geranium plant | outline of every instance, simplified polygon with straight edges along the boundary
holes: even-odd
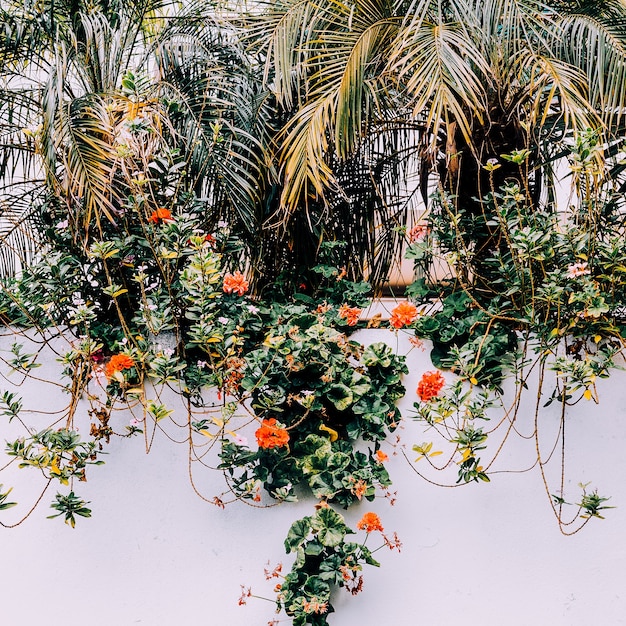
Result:
[[[84,239],[50,207],[48,215],[51,251],[4,287],[2,313],[14,322],[36,327],[45,339],[61,334],[72,348],[60,356],[64,378],[61,383],[71,397],[62,421],[35,433],[22,418],[22,399],[12,391],[2,395],[3,414],[24,425],[24,434],[8,444],[7,451],[23,467],[35,468],[60,489],[49,506],[71,526],[92,514],[78,487],[91,465],[100,465],[111,437],[145,436],[147,447],[155,428],[163,429],[167,421],[186,422],[194,461],[212,453],[226,480],[224,492],[206,498],[221,507],[236,499],[255,504],[292,501],[309,493],[323,504],[315,516],[299,521],[314,534],[303,547],[288,538],[288,549],[299,552],[295,566],[280,592],[278,603],[296,623],[326,624],[331,589],[358,578],[362,563],[376,564],[364,545],[343,541],[349,530],[331,504],[346,508],[359,501],[371,501],[391,485],[383,445],[402,420],[396,402],[404,393],[405,360],[383,342],[365,346],[349,337],[351,332],[367,324],[360,318],[370,290],[367,284],[351,282],[331,261],[338,244],[326,245],[315,283],[295,292],[277,283],[270,299],[251,295],[238,245],[227,224],[208,225],[202,205],[188,192],[164,195],[158,181],[145,181],[142,196],[132,195],[114,221],[103,222]],[[7,365],[23,376],[32,376],[39,364],[37,354],[27,354],[17,342]],[[174,391],[186,401],[187,416],[174,413],[163,392]],[[400,308],[401,327],[415,319],[415,306],[407,302]],[[169,188],[177,171],[175,155],[161,154],[158,163],[170,158]],[[133,413],[131,423],[120,424],[118,413],[126,407]],[[87,419],[89,436],[78,434],[84,424]]]

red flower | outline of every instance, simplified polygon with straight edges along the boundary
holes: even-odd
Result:
[[[270,449],[287,445],[289,438],[289,434],[286,429],[280,426],[275,418],[271,418],[268,420],[263,420],[262,425],[255,433],[259,447],[266,449]]]
[[[165,208],[159,208],[152,212],[152,213],[148,219],[148,223],[149,222],[156,224],[163,222],[168,222],[173,221],[171,211]]]
[[[445,379],[439,371],[431,371],[423,374],[417,388],[417,393],[423,402],[427,402],[438,395],[445,383]]]
[[[224,276],[223,287],[223,291],[226,293],[235,293],[241,296],[247,292],[249,285],[248,281],[246,281],[243,275],[238,270],[233,274],[228,273]]]
[[[418,313],[415,305],[407,301],[401,303],[391,311],[390,325],[395,328],[401,328],[410,324],[416,319]]]
[[[377,530],[381,532],[384,530],[382,525],[380,519],[377,514],[372,512],[367,512],[369,513],[365,513],[359,522],[357,522],[357,529],[364,530],[369,533],[373,531]]]
[[[126,369],[132,368],[135,364],[133,358],[125,354],[118,354],[112,356],[106,366],[105,371],[106,376],[110,379],[116,372],[122,371]]]
[[[345,319],[348,326],[353,326],[357,324],[359,320],[359,317],[362,311],[360,308],[354,307],[350,307],[346,304],[343,304],[339,309],[338,314],[341,319]]]

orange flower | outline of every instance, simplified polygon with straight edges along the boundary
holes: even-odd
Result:
[[[427,402],[438,395],[445,383],[445,380],[439,371],[431,371],[423,374],[417,388],[417,393],[423,402]]]
[[[262,425],[255,433],[259,447],[266,449],[270,449],[287,445],[289,438],[289,434],[286,429],[280,426],[275,418],[271,418],[268,420],[263,420]]]
[[[148,219],[148,222],[151,222],[155,224],[158,224],[165,221],[173,221],[171,211],[165,208],[159,208],[152,212],[152,213]]]
[[[417,307],[413,304],[407,301],[401,303],[391,311],[390,325],[395,328],[401,328],[410,324],[417,318]]]
[[[364,530],[368,533],[377,530],[381,532],[384,530],[382,525],[380,519],[377,514],[372,512],[367,512],[369,513],[365,513],[359,522],[357,522],[357,529]]]
[[[317,614],[325,614],[328,610],[328,602],[320,602],[315,596],[311,601],[303,600],[303,608],[305,613],[308,614],[316,613]]]
[[[388,455],[384,452],[382,450],[378,450],[375,454],[376,460],[380,463],[382,463],[388,460]]]
[[[350,307],[346,304],[343,304],[339,309],[338,314],[341,319],[345,319],[347,324],[350,326],[353,326],[357,324],[359,320],[359,317],[362,311],[360,308],[354,307]]]
[[[125,354],[118,354],[112,356],[106,366],[105,371],[106,376],[110,379],[114,373],[127,369],[132,368],[135,364],[133,358]]]
[[[368,484],[364,480],[360,479],[351,487],[351,492],[356,496],[358,500],[361,500],[363,496],[367,492]]]
[[[238,270],[233,274],[228,273],[224,276],[223,287],[223,291],[226,293],[235,293],[241,296],[247,292],[249,285],[248,281],[246,281],[243,275]]]

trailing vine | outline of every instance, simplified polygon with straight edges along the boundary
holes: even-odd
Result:
[[[453,200],[440,193],[430,214],[407,232],[408,254],[422,274],[384,320],[363,314],[370,301],[369,285],[347,281],[345,271],[333,262],[339,243],[324,245],[318,283],[290,293],[283,282],[269,290],[272,298],[251,297],[240,247],[227,224],[209,225],[202,203],[176,182],[177,155],[158,154],[160,168],[169,163],[166,194],[162,180],[146,181],[141,197],[132,195],[116,221],[103,222],[82,242],[54,204],[44,208],[50,251],[37,262],[3,285],[0,312],[10,324],[35,329],[42,344],[70,346],[59,355],[64,377],[54,383],[69,394],[69,401],[46,428],[32,428],[17,390],[0,393],[0,413],[23,433],[8,444],[4,452],[24,469],[37,470],[44,480],[40,498],[11,524],[4,511],[17,510],[9,489],[0,488],[0,525],[13,526],[28,517],[52,484],[59,487],[49,506],[71,526],[92,514],[78,487],[93,466],[100,466],[111,438],[143,437],[148,451],[157,433],[176,427],[190,450],[191,481],[199,496],[221,508],[237,500],[261,508],[312,496],[317,502],[315,513],[292,523],[284,546],[296,559],[276,591],[276,604],[297,625],[327,625],[335,588],[361,591],[363,565],[379,566],[366,542],[348,540],[353,533],[338,510],[385,495],[392,483],[386,467],[391,435],[408,418],[425,423],[432,440],[411,443],[415,456],[398,446],[413,468],[428,466],[434,473],[454,473],[454,484],[490,482],[494,463],[517,424],[522,395],[533,375],[540,381],[533,413],[538,465],[562,532],[573,533],[608,509],[607,498],[584,485],[568,519],[563,479],[555,490],[546,477],[537,421],[543,406],[558,401],[563,422],[572,403],[599,401],[595,380],[608,376],[623,345],[626,298],[626,233],[609,200],[597,197],[564,216],[534,208],[525,191],[511,182],[481,200],[481,212],[470,216],[456,209]],[[353,330],[381,326],[391,333],[411,333],[415,348],[425,339],[432,341],[432,369],[424,373],[414,393],[413,412],[402,416],[396,402],[405,395],[406,360],[383,341],[366,346],[353,338]],[[36,379],[42,353],[28,354],[17,340],[3,360],[14,375]],[[225,475],[222,493],[203,494],[194,479],[195,470],[214,467]],[[400,549],[399,537],[385,534],[378,514],[370,510],[356,526],[368,535],[380,531],[384,547]],[[579,142],[578,176],[591,176],[593,137]],[[472,246],[477,228],[487,229],[495,246],[477,257]],[[447,269],[445,275],[430,276],[434,260]],[[555,389],[544,388],[549,371],[557,373]],[[183,412],[168,399],[173,391],[182,400]],[[479,270],[485,271],[490,281],[471,278]],[[505,156],[523,166],[524,154]],[[84,437],[78,427],[87,421],[89,435]],[[514,391],[505,393],[507,379],[513,379]],[[253,594],[244,589],[241,604]]]

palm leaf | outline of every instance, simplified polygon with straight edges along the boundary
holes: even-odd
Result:
[[[256,99],[247,70],[248,64],[242,51],[237,48],[229,34],[216,22],[195,23],[183,18],[181,23],[171,25],[159,40],[158,54],[161,71],[160,94],[176,108],[176,115],[172,118],[173,140],[183,148],[187,156],[188,172],[191,187],[219,210],[227,210],[236,215],[240,223],[251,230],[256,223],[263,163],[259,144],[253,134],[256,111]]]
[[[559,35],[557,39],[559,51],[566,60],[583,71],[589,86],[589,99],[608,127],[619,126],[626,109],[626,7],[623,3],[609,2],[602,12],[597,7],[589,8],[589,13],[575,13],[565,15],[559,22]]]
[[[472,146],[472,127],[475,121],[484,122],[487,108],[485,91],[481,77],[490,73],[488,62],[481,56],[480,51],[466,36],[464,28],[455,24],[443,24],[423,21],[416,30],[404,29],[399,33],[389,60],[389,70],[398,76],[398,80],[403,83],[414,115],[423,117],[435,141],[442,124],[457,123],[468,145]]]

